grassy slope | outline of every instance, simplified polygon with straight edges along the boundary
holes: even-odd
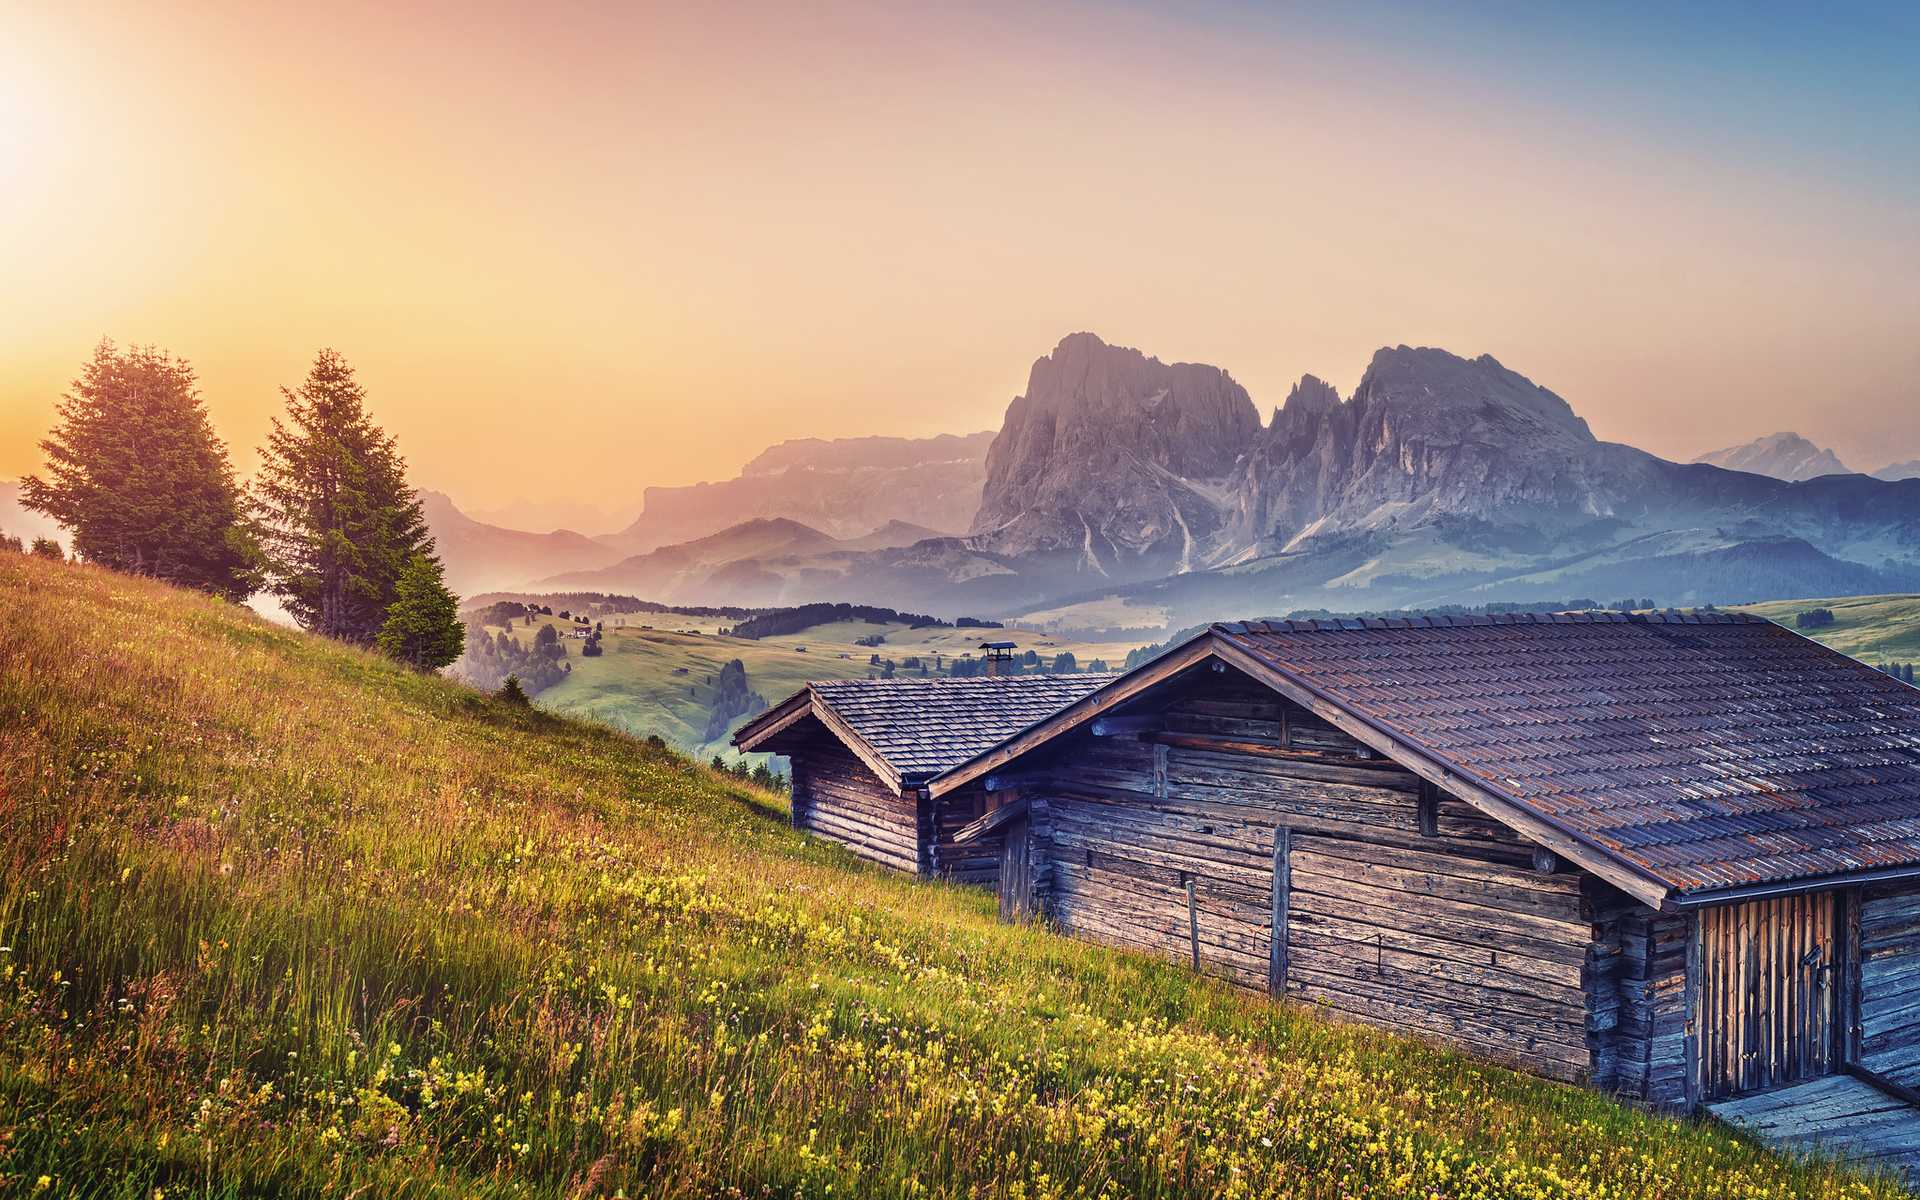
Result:
[[[776,803],[611,731],[523,711],[252,618],[237,609],[102,572],[0,556],[0,1025],[0,1194],[116,1196],[1125,1195],[1892,1196],[1823,1165],[1787,1165],[1712,1127],[1668,1121],[1415,1043],[1331,1024],[1145,959],[996,923],[986,895],[884,875],[785,827]]]
[[[715,630],[727,624],[668,614],[627,614],[624,626],[605,621],[604,655],[583,659],[578,641],[566,641],[572,672],[565,681],[538,694],[537,704],[548,711],[598,720],[639,736],[654,733],[705,758],[718,750],[734,756],[723,738],[702,741],[714,693],[704,680],[732,658],[742,659],[751,689],[774,704],[814,679],[865,678],[871,673],[868,660],[876,652],[895,661],[938,653],[946,660],[970,652],[986,637],[1013,639],[1049,658],[1063,650],[1072,651],[1083,668],[1097,657],[1117,666],[1136,642],[1090,643],[1055,638],[1036,632],[941,628],[913,629],[902,623],[840,622],[818,626],[797,634],[754,640],[716,637]],[[557,624],[563,633],[571,625],[556,618],[537,618],[534,628],[517,621],[509,634],[529,644],[539,624]],[[887,639],[880,647],[858,647],[855,639],[877,633]],[[672,675],[675,668],[687,668],[686,676]]]
[[[1809,609],[1823,607],[1833,610],[1836,620],[1832,626],[1796,631],[1870,664],[1920,661],[1920,595],[1882,595],[1840,598],[1778,601],[1742,606],[1740,611],[1752,612],[1795,629],[1794,616]]]

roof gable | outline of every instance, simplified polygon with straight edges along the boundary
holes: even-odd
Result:
[[[911,785],[961,765],[1117,678],[1116,673],[1078,673],[1053,675],[981,676],[962,678],[816,681],[737,732],[733,744],[749,751],[762,746],[801,716],[811,712],[894,787]]]

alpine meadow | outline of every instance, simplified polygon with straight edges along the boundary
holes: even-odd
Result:
[[[183,590],[86,566],[0,554],[0,822],[9,832],[0,871],[0,1184],[8,1193],[83,1196],[1077,1196],[1896,1197],[1900,1188],[1820,1162],[1787,1161],[1722,1128],[1647,1115],[1594,1094],[1248,996],[1182,967],[996,922],[989,895],[890,875],[786,827],[782,800],[632,737],[518,707]]]

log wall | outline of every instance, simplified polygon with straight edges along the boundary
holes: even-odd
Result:
[[[1421,780],[1261,686],[1233,674],[1213,674],[1164,689],[1164,729],[1129,739],[1069,734],[1048,751],[1047,813],[1052,829],[1035,883],[1052,918],[1069,933],[1190,962],[1246,988],[1268,989],[1276,961],[1285,958],[1285,994],[1376,1025],[1451,1042],[1559,1079],[1588,1078],[1610,1009],[1587,997],[1595,928],[1582,875],[1534,871],[1531,845],[1463,803],[1423,791]],[[1275,904],[1275,829],[1288,828],[1287,891]],[[1285,909],[1286,944],[1277,955],[1271,931],[1278,907]]]
[[[952,836],[964,826],[985,813],[989,805],[1012,800],[1011,793],[988,794],[978,781],[941,797],[930,805],[931,812],[928,818],[930,866],[933,873],[962,883],[991,886],[998,881],[1003,839],[997,834],[989,834],[969,843],[955,843]]]
[[[929,864],[923,849],[925,842],[917,798],[898,795],[831,734],[820,728],[817,732],[796,733],[782,741],[782,753],[789,754],[794,766],[793,825],[848,846],[858,856],[894,869],[915,874],[924,873]]]
[[[1587,885],[1595,894],[1595,939],[1590,952],[1588,976],[1593,1052],[1592,1084],[1663,1109],[1680,1110],[1690,1106],[1689,1080],[1692,1058],[1688,969],[1693,914],[1660,914],[1598,882]]]
[[[1878,888],[1863,891],[1858,906],[1858,1063],[1868,1069],[1907,1086],[1920,1088],[1920,891]]]

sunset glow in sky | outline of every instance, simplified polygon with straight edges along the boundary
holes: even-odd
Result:
[[[35,469],[54,402],[98,339],[159,344],[194,361],[214,420],[247,472],[270,415],[322,345],[348,356],[423,483],[478,509],[555,495],[631,516],[644,486],[726,477],[763,446],[790,436],[959,432],[995,427],[1034,359],[1078,328],[1159,356],[1225,366],[1269,409],[1305,371],[1350,390],[1378,345],[1403,342],[1494,356],[1566,397],[1601,435],[1681,458],[1779,429],[1797,429],[1867,470],[1920,450],[1920,19],[1900,8],[1858,9],[1819,25],[1789,9],[1476,5],[1444,16],[1424,8],[866,7],[631,7],[49,5],[0,0],[0,479]]]

